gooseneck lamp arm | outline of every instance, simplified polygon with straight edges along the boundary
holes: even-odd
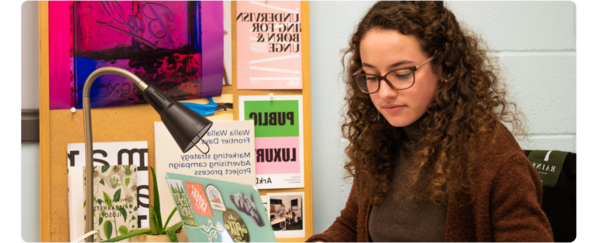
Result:
[[[104,67],[96,70],[89,75],[84,85],[83,92],[83,113],[86,169],[85,170],[87,180],[86,184],[85,231],[87,232],[93,230],[93,162],[93,151],[91,117],[91,109],[89,93],[94,80],[100,76],[106,74],[116,74],[131,80],[143,93],[144,97],[160,115],[162,121],[180,148],[184,153],[188,151],[198,143],[206,133],[212,125],[212,122],[199,114],[180,103],[169,98],[154,86],[149,86],[138,77],[132,73],[124,69],[115,67]],[[93,235],[87,238],[87,242],[93,242]],[[197,148],[203,153],[207,153],[210,149],[205,152]]]

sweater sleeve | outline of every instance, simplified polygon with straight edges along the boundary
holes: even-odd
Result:
[[[306,242],[314,242],[318,241],[331,242],[353,242],[357,241],[357,233],[358,205],[356,201],[354,196],[355,192],[355,186],[353,183],[345,208],[344,208],[331,226],[321,234],[316,234],[308,238]]]
[[[523,242],[527,241],[546,242],[553,241],[553,236],[550,224],[545,214],[541,208],[542,194],[543,191],[540,179],[536,171],[523,153],[512,157],[498,172],[493,185],[491,197],[491,220],[493,231],[495,241],[502,241]]]

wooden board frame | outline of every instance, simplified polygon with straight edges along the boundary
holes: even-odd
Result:
[[[74,114],[69,110],[49,110],[49,88],[48,1],[39,1],[40,73],[40,225],[40,241],[45,242],[69,242],[68,196],[66,154],[68,143],[84,143],[82,110],[77,110]],[[312,177],[311,111],[310,88],[310,56],[309,1],[301,1],[302,41],[302,74],[303,90],[237,90],[236,55],[236,17],[237,13],[236,2],[231,1],[232,45],[233,60],[232,67],[232,86],[223,86],[223,94],[233,94],[234,106],[233,116],[234,120],[238,120],[238,96],[243,95],[303,95],[304,135],[304,177],[305,184],[304,188],[292,189],[265,189],[259,190],[260,194],[287,192],[304,192],[305,218],[305,237],[299,238],[277,238],[278,242],[297,242],[304,241],[313,234]],[[148,164],[154,167],[154,134],[153,121],[160,121],[160,117],[149,104],[140,105],[92,109],[93,138],[95,142],[148,141]],[[151,195],[152,188],[148,191]]]

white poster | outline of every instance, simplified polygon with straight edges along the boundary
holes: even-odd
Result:
[[[137,165],[137,184],[138,216],[137,220],[140,227],[149,227],[148,217],[149,213],[148,167],[148,147],[146,141],[134,141],[132,142],[101,142],[93,143],[93,162],[94,166],[110,165],[123,165],[132,164]],[[85,225],[84,221],[85,209],[84,205],[83,166],[85,166],[85,143],[72,143],[67,145],[68,187],[69,219],[70,239],[74,240],[85,234],[84,229]]]
[[[254,127],[252,121],[214,121],[213,125],[202,139],[206,144],[201,141],[196,145],[199,149],[193,148],[186,153],[182,152],[162,122],[155,122],[155,170],[157,177],[158,189],[161,196],[161,215],[168,215],[176,206],[172,197],[168,196],[169,189],[164,175],[168,172],[247,184],[254,186],[256,181],[255,160]],[[172,225],[180,221],[180,215],[174,214],[169,224]],[[211,150],[206,154],[201,153],[198,149],[207,150],[206,143]]]

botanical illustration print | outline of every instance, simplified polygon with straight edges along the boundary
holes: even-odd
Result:
[[[218,239],[218,236],[224,229],[223,225],[219,222],[217,222],[216,227],[213,223],[212,220],[208,219],[208,225],[202,225],[199,227],[203,233],[207,234],[209,242],[213,242],[213,239]]]
[[[167,183],[172,193],[175,202],[183,224],[190,227],[198,227],[193,211],[191,203],[189,199],[181,181],[172,179],[167,179]]]
[[[138,212],[136,176],[137,165],[107,165],[105,166],[95,166],[93,174],[93,189],[94,193],[93,197],[94,229],[99,229],[99,235],[93,239],[97,242],[116,237],[129,232],[130,229],[138,228]],[[87,182],[85,172],[86,169],[84,165],[84,196],[85,194],[85,185]],[[88,203],[84,200],[83,208]]]

